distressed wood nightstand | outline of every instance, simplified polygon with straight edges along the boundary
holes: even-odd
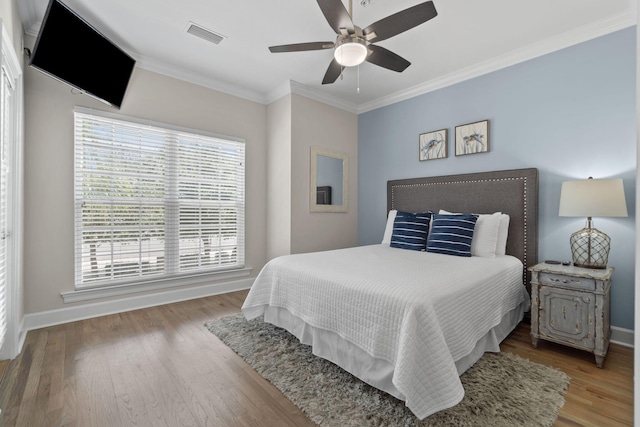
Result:
[[[585,350],[594,353],[597,367],[601,368],[608,349],[611,334],[610,325],[610,297],[611,277],[614,270],[611,266],[601,270],[551,264],[541,263],[529,268],[531,272],[531,332],[532,346],[537,347],[539,338]]]

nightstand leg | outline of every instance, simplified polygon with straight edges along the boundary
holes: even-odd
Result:
[[[531,340],[532,342],[532,346],[535,348],[537,348],[538,342],[538,338],[532,336]]]
[[[600,356],[596,355],[595,357],[596,361],[596,365],[598,368],[602,368],[603,366],[604,356]]]

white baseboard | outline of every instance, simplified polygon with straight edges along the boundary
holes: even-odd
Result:
[[[206,285],[196,286],[183,289],[161,292],[148,295],[129,297],[111,301],[86,304],[53,310],[26,314],[24,318],[21,333],[25,335],[27,331],[50,326],[107,315],[182,301],[248,289],[253,285],[254,277],[241,280]],[[20,339],[24,343],[24,335]]]
[[[634,331],[628,329],[612,326],[611,329],[612,333],[610,341],[612,343],[620,345],[627,347],[634,348]]]

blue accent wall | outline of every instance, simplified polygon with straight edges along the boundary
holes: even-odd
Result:
[[[634,327],[636,120],[635,110],[636,60],[636,27],[632,27],[463,82],[359,115],[358,176],[359,245],[374,244],[382,240],[386,218],[386,182],[395,179],[534,167],[539,169],[540,184],[539,221],[539,260],[549,259],[570,260],[569,235],[585,225],[585,219],[558,217],[560,189],[563,181],[588,178],[623,178],[629,218],[594,218],[594,226],[609,235],[613,241],[608,264],[615,267],[612,283],[611,325],[629,329]],[[489,119],[489,152],[456,157],[454,142],[455,126]],[[418,134],[443,129],[449,129],[448,158],[419,162],[418,157]]]

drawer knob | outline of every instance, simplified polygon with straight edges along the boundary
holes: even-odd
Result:
[[[558,283],[561,282],[565,284],[570,283],[580,283],[580,281],[579,280],[571,279],[562,279],[562,280],[554,278],[550,278],[550,281]]]

